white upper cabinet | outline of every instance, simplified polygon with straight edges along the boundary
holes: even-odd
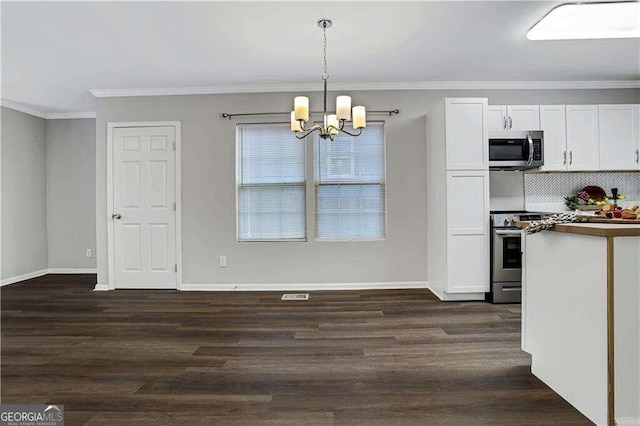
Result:
[[[488,132],[485,123],[487,112],[487,100],[478,98],[447,98],[445,102],[445,123],[447,170],[488,170]]]
[[[564,105],[540,105],[540,127],[543,132],[544,142],[544,164],[541,168],[542,171],[563,171],[567,169],[568,158],[566,132],[566,113]]]
[[[601,170],[640,170],[640,142],[639,129],[640,105],[629,105],[598,105],[599,129],[599,166]]]
[[[598,118],[598,106],[594,105],[566,105],[566,126],[568,158],[568,166],[567,170],[573,171],[586,170],[599,170]]]
[[[507,130],[507,107],[503,105],[489,105],[487,108],[487,119],[486,124],[489,132]]]
[[[507,130],[540,130],[540,113],[538,105],[513,105],[507,106]]]

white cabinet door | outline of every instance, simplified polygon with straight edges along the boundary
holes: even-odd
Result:
[[[488,135],[485,123],[487,108],[487,98],[457,98],[445,100],[445,126],[447,170],[488,170]]]
[[[448,225],[447,234],[448,238],[447,251],[448,262],[447,269],[447,293],[464,293],[489,292],[489,253],[490,249],[489,238],[489,171],[453,171],[447,173],[447,221]]]
[[[600,170],[636,170],[640,169],[639,160],[640,141],[638,117],[640,109],[638,105],[598,105],[599,133],[599,142]]]
[[[489,105],[487,108],[487,114],[486,125],[489,132],[507,130],[507,107],[503,105]]]
[[[566,112],[567,139],[568,161],[568,170],[599,170],[599,164],[598,125],[598,107],[595,105],[566,105]]]
[[[544,142],[544,164],[540,169],[544,171],[563,171],[567,169],[567,164],[566,127],[566,114],[564,105],[540,105],[540,127],[543,132]]]
[[[507,126],[509,130],[540,130],[540,114],[538,105],[517,105],[511,106],[511,105],[507,107]]]

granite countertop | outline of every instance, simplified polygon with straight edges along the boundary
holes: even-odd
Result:
[[[625,224],[591,223],[566,223],[562,224],[557,224],[552,228],[549,231],[578,234],[602,237],[611,237],[634,236],[640,237],[640,224]],[[518,222],[517,225],[521,228],[526,228],[529,222]],[[540,231],[544,233],[548,231]]]

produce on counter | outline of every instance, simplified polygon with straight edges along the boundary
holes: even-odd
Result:
[[[602,209],[595,212],[595,214],[599,216],[603,216],[609,218],[617,218],[635,220],[640,220],[640,207],[634,203],[624,208],[619,206],[615,207],[611,204],[606,204]]]

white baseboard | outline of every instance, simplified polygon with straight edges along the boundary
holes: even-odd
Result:
[[[110,290],[108,284],[97,283],[94,289],[94,291],[106,291]]]
[[[66,268],[52,268],[50,269],[45,269],[38,271],[22,275],[1,280],[0,282],[0,286],[8,285],[49,274],[97,274],[97,269]]]
[[[636,426],[640,425],[640,417],[617,417],[616,420],[616,424],[619,426]]]
[[[434,285],[430,285],[428,289],[442,301],[484,301],[486,296],[484,292],[468,293],[450,293],[442,290]]]
[[[4,286],[31,279],[46,275],[48,272],[47,268],[42,270],[33,272],[13,277],[1,280],[0,282],[0,286]]]
[[[97,269],[95,268],[52,268],[48,269],[48,274],[95,274],[97,273]]]
[[[428,285],[426,281],[405,281],[403,282],[383,282],[361,283],[322,283],[268,284],[182,284],[179,289],[182,291],[311,291],[334,290],[363,290],[386,289],[428,289]]]

